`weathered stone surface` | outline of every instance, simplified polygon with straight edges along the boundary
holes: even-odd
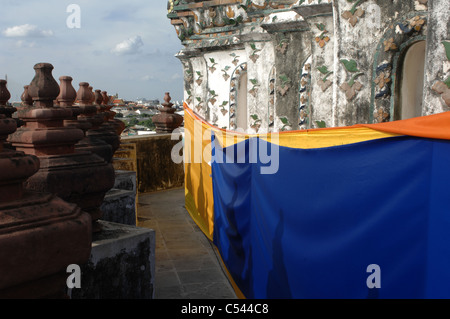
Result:
[[[24,182],[40,169],[40,161],[38,157],[13,150],[3,150],[3,143],[7,135],[13,133],[16,128],[16,122],[0,114],[0,275],[0,298],[42,298],[46,297],[57,298],[64,297],[65,279],[63,275],[68,265],[74,263],[83,263],[87,261],[91,249],[92,227],[92,220],[90,215],[82,211],[78,206],[66,202],[50,193],[30,192],[24,190]]]
[[[8,141],[19,151],[38,156],[40,161],[40,170],[26,181],[26,189],[34,191],[56,194],[64,200],[78,205],[85,211],[91,214],[93,223],[102,216],[99,209],[105,194],[114,184],[114,170],[111,164],[106,162],[100,157],[90,152],[75,152],[75,144],[82,139],[84,135],[81,129],[71,126],[64,126],[64,121],[73,120],[71,108],[67,107],[54,107],[53,103],[60,91],[58,84],[54,80],[51,73],[54,67],[48,63],[40,63],[35,65],[36,74],[32,81],[28,90],[34,102],[33,106],[19,110],[18,116],[25,124],[14,133],[9,136]],[[63,104],[67,101],[60,100]]]
[[[172,107],[173,103],[170,102],[171,98],[167,91],[164,98],[165,102],[162,103],[162,107],[158,108],[160,114],[154,115],[152,119],[154,124],[156,125],[156,133],[170,133],[181,125],[183,121],[183,117],[181,115],[174,113],[176,109]]]
[[[239,1],[186,1],[176,2],[169,0],[169,17],[183,46],[177,56],[182,64],[184,75],[184,100],[197,114],[215,126],[233,130],[239,127],[250,133],[343,126],[359,123],[375,123],[449,111],[450,82],[450,43],[449,7],[447,0],[365,1],[332,0],[328,1],[281,1],[250,0],[243,3]],[[418,50],[414,53],[420,64],[425,63],[425,72],[419,67],[419,75],[404,75],[403,71],[411,68],[404,65],[406,55],[421,41],[426,41],[426,52]],[[412,81],[413,93],[402,89],[403,83]],[[401,103],[411,96],[414,98],[412,103]]]
[[[81,289],[74,288],[67,293],[73,299],[153,299],[154,291],[155,261],[155,234],[154,230],[101,221],[102,232],[94,235],[91,255],[89,261],[81,267]]]
[[[107,221],[123,224],[134,226],[136,226],[136,194],[134,191],[121,189],[113,188],[105,195],[104,200],[100,208],[103,213],[101,219]]]
[[[156,134],[151,136],[129,137],[125,137],[121,139],[125,142],[136,144],[137,164],[137,170],[138,192],[142,193],[183,186],[184,184],[184,168],[183,163],[178,164],[174,163],[171,157],[171,152],[174,146],[181,141],[171,139],[171,134]]]
[[[136,206],[137,196],[136,172],[132,171],[116,170],[114,187],[106,194],[100,209],[103,213],[102,220],[136,226],[137,214]]]
[[[135,193],[137,192],[136,173],[135,171],[119,170],[115,170],[116,176],[115,181],[114,188],[118,189],[134,191]]]
[[[0,298],[29,298],[62,297],[65,289],[67,274],[63,277],[57,275],[64,273],[69,264],[83,264],[88,260],[91,247],[91,217],[74,204],[70,204],[52,195],[26,193],[18,200],[0,204],[0,262]]]

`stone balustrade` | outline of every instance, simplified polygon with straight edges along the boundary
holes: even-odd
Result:
[[[43,191],[44,187],[39,190],[31,191],[24,186],[27,179],[34,175],[40,170],[41,164],[40,157],[35,154],[4,148],[5,140],[16,132],[17,125],[15,120],[1,113],[0,118],[0,292],[0,298],[58,298],[65,297],[66,277],[66,269],[69,264],[81,264],[87,262],[91,251],[92,233],[92,221],[91,216],[74,203],[66,202],[54,194]],[[5,107],[10,95],[5,85],[0,92],[0,99]]]
[[[123,122],[114,118],[111,100],[106,91],[95,89],[86,82],[79,82],[79,90],[74,89],[71,76],[60,76],[58,85],[52,74],[53,66],[47,62],[34,65],[35,75],[29,85],[24,85],[21,105],[14,108],[8,102],[11,96],[4,79],[0,82],[0,298],[54,298],[78,296],[92,294],[95,290],[97,297],[103,294],[100,276],[105,270],[98,264],[91,262],[102,260],[93,255],[99,254],[107,259],[116,258],[116,254],[123,254],[122,250],[116,252],[114,242],[123,227],[127,227],[127,238],[120,239],[122,245],[130,245],[128,251],[137,251],[146,258],[146,270],[154,269],[154,231],[133,226],[133,220],[137,216],[119,216],[126,222],[107,219],[114,215],[127,213],[117,210],[116,201],[121,201],[127,191],[117,192],[116,185],[134,176],[134,189],[127,193],[127,206],[134,202],[137,191],[136,176],[114,168],[114,155],[121,145],[120,135],[126,126]],[[170,133],[182,123],[183,117],[176,114],[167,92],[159,115],[154,117],[158,133],[152,136],[152,143],[138,143],[140,159],[142,151],[154,154],[151,168],[147,165],[149,161],[138,160],[142,181],[151,180],[148,175],[161,176],[153,181],[162,180],[162,187],[181,186],[184,180],[182,165],[170,165],[170,149],[175,142],[170,139]],[[89,282],[81,294],[67,290],[66,281],[68,277],[66,268],[70,263],[89,268],[89,275],[85,275],[85,282]],[[129,278],[129,273],[135,272],[135,265],[120,265],[120,277]],[[142,290],[144,298],[153,297],[153,281],[149,281]],[[150,191],[161,188],[160,182],[148,187],[140,191]],[[121,287],[110,286],[111,291],[121,292]],[[143,273],[143,278],[153,278],[153,274]],[[147,244],[142,252],[141,241]],[[116,234],[107,240],[109,234]],[[103,219],[103,209],[107,213]]]
[[[52,75],[53,66],[48,63],[38,63],[34,67],[36,73],[28,88],[28,92],[34,102],[32,106],[18,111],[18,117],[25,123],[17,131],[9,136],[8,140],[16,150],[39,157],[41,165],[39,171],[28,179],[25,184],[27,189],[35,191],[42,191],[54,194],[69,202],[76,204],[91,215],[94,229],[96,229],[96,221],[101,218],[102,213],[99,208],[107,191],[111,189],[114,184],[114,170],[112,165],[97,155],[87,150],[83,151],[77,151],[75,146],[84,136],[83,131],[75,126],[65,125],[65,121],[73,120],[71,106],[73,98],[73,90],[68,90],[67,81],[62,91]],[[61,106],[55,106],[54,102],[62,92],[58,100]]]
[[[59,86],[52,74],[53,66],[47,62],[34,65],[35,75],[30,84],[24,86],[21,105],[15,109],[8,102],[11,96],[4,79],[0,81],[0,298],[54,298],[67,297],[67,266],[71,264],[85,265],[91,256],[92,241],[102,233],[102,225],[114,227],[99,221],[102,217],[101,207],[107,192],[111,190],[115,182],[115,171],[111,162],[114,152],[120,144],[120,134],[125,126],[114,119],[114,112],[110,112],[111,105],[106,91],[92,90],[87,82],[80,82],[78,93],[72,86],[72,76],[61,76]]]

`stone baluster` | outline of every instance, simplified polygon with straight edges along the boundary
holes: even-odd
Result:
[[[7,81],[5,80],[0,79],[0,114],[4,114],[7,118],[12,118],[12,114],[17,111],[17,109],[9,105],[8,104],[8,100],[9,100],[11,96],[9,91],[7,88]]]
[[[65,294],[67,274],[66,269],[69,264],[83,264],[87,262],[91,252],[92,236],[92,230],[91,217],[74,204],[68,203],[52,194],[37,192],[28,192],[24,187],[24,182],[40,169],[40,161],[38,157],[21,152],[2,149],[3,141],[16,130],[16,122],[0,114],[0,270],[0,298],[26,299],[35,298],[68,298]]]
[[[74,106],[74,101],[75,103],[77,93],[73,87],[72,82],[73,78],[69,76],[62,76],[59,78],[60,82],[60,92],[56,100],[59,106],[61,107],[70,109],[72,112],[71,118],[64,120],[64,126],[75,127],[81,129],[80,124],[77,119],[78,116],[81,112],[81,108]]]
[[[72,83],[73,78],[69,76],[62,76],[59,78],[60,82],[60,92],[57,98],[58,103],[59,101],[59,106],[64,107],[72,107],[76,99],[77,91],[73,88]]]
[[[112,119],[114,115],[110,113],[115,113],[109,110],[113,107],[112,106],[109,102],[110,102],[110,99],[107,93],[107,91],[102,91],[101,93],[103,98],[102,103],[106,108],[108,112],[109,115],[108,120]]]
[[[18,110],[17,109],[8,105],[8,100],[9,100],[11,96],[9,91],[6,86],[7,82],[6,80],[0,80],[0,115],[2,115],[7,118],[11,119],[12,118],[12,114],[16,112]],[[0,140],[1,146],[6,148],[9,149],[13,149],[13,148],[10,143],[3,139],[4,140]],[[16,121],[16,125],[19,125],[18,121]]]
[[[21,99],[22,103],[21,103],[23,107],[31,107],[33,103],[32,97],[29,94],[28,89],[29,85],[25,85],[24,88],[24,90],[21,96]]]
[[[93,87],[92,86],[88,86],[89,93],[91,94],[90,97],[90,101],[89,99],[90,104],[93,104],[94,106],[95,100],[95,94],[93,90]]]
[[[173,103],[170,102],[171,98],[169,92],[165,92],[164,103],[162,103],[162,107],[157,108],[161,112],[153,116],[153,123],[155,124],[157,133],[170,133],[181,125],[183,121],[183,117],[178,114],[174,114],[176,109],[172,107]]]
[[[80,151],[89,151],[103,158],[107,163],[111,162],[113,154],[111,145],[110,145],[101,139],[94,138],[91,136],[87,136],[88,130],[94,127],[99,127],[102,121],[96,114],[97,110],[95,106],[90,104],[90,94],[88,91],[88,82],[81,82],[79,85],[79,89],[77,93],[78,106],[77,107],[80,111],[76,121],[71,123],[84,131],[84,138],[75,145],[76,149]]]
[[[106,111],[106,108],[103,103],[103,95],[101,94],[101,90],[97,89],[94,92],[95,99],[94,101],[94,105],[95,105],[97,109],[97,113],[103,120],[103,121],[102,125],[108,122],[108,115]]]
[[[79,89],[77,92],[77,96],[78,104],[81,110],[81,114],[78,117],[79,120],[85,120],[91,123],[92,125],[91,129],[98,129],[103,122],[103,119],[97,115],[97,109],[93,102],[94,101],[92,92],[88,82],[79,82]]]
[[[113,154],[119,148],[120,144],[120,138],[117,134],[115,129],[107,122],[107,115],[105,111],[105,108],[103,104],[103,98],[101,94],[101,90],[95,90],[94,97],[94,101],[97,112],[96,116],[101,119],[100,125],[94,127],[87,132],[87,136],[94,137],[92,138],[100,139],[111,145]]]
[[[19,118],[18,113],[22,112],[22,110],[32,107],[33,103],[33,101],[31,97],[28,92],[28,89],[29,85],[26,85],[25,84],[23,93],[21,95],[21,102],[20,106],[17,107],[17,113],[15,114],[16,116],[17,126],[20,127],[25,123]]]
[[[26,181],[26,189],[37,191],[43,191],[57,195],[68,202],[76,204],[91,215],[94,230],[98,230],[96,221],[103,215],[100,209],[105,194],[113,187],[115,177],[113,165],[106,162],[100,157],[90,152],[82,152],[74,150],[76,143],[83,139],[84,135],[82,130],[78,128],[64,125],[64,121],[72,119],[72,110],[67,107],[53,107],[53,102],[60,93],[59,86],[52,76],[53,65],[47,63],[39,63],[34,66],[36,74],[29,86],[28,91],[34,102],[33,107],[22,111],[20,115],[25,124],[14,133],[10,135],[8,139],[18,151],[38,156],[41,164],[40,170]]]
[[[103,118],[97,114],[97,107],[92,102],[92,97],[90,87],[88,82],[79,82],[79,89],[77,93],[78,105],[82,109],[82,113],[78,116],[78,120],[88,122],[92,125],[84,131],[85,137],[76,147],[81,150],[85,148],[90,150],[103,158],[106,162],[110,163],[112,161],[113,153],[112,146],[104,140],[92,134],[87,134],[92,130],[97,130],[103,124]]]
[[[106,91],[102,91],[103,101],[103,105],[105,106],[108,117],[108,121],[110,122],[112,126],[115,130],[119,137],[125,128],[125,124],[124,122],[120,120],[115,118],[116,113],[110,109],[114,106],[110,103],[110,99]]]

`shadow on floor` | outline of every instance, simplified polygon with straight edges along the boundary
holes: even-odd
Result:
[[[191,218],[184,206],[184,187],[171,190],[152,193],[138,194],[138,226],[154,229],[156,233],[156,257],[155,299],[235,299],[236,295],[229,281],[222,268],[215,251],[209,240]]]

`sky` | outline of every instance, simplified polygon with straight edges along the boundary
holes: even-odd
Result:
[[[161,0],[13,0],[0,0],[0,7],[3,14],[0,20],[0,79],[7,79],[11,98],[9,102],[19,101],[25,85],[29,84],[35,75],[34,65],[43,62],[51,63],[54,67],[52,74],[59,84],[59,76],[69,76],[73,78],[72,84],[77,91],[81,82],[88,82],[95,89],[107,91],[109,95],[117,94],[125,100],[134,100],[138,98],[159,99],[162,103],[165,92],[170,92],[172,102],[181,101],[183,94],[183,79],[181,62],[174,56],[183,48],[167,15],[167,0]]]

